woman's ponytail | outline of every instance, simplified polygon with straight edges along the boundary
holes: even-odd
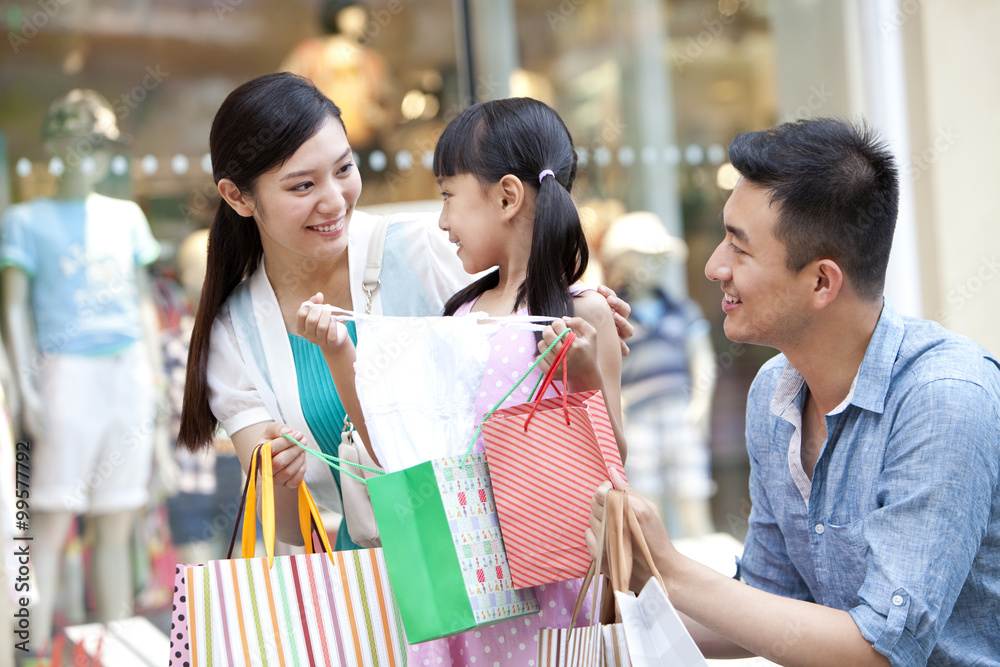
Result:
[[[209,235],[206,274],[190,342],[178,443],[195,452],[213,441],[218,423],[210,408],[208,397],[207,369],[212,327],[222,305],[239,282],[256,268],[262,256],[261,240],[255,221],[238,215],[225,201],[220,201]]]

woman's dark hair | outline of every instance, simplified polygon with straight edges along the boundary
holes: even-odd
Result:
[[[574,311],[568,288],[581,277],[588,261],[588,248],[577,211],[570,194],[576,174],[577,159],[569,131],[557,113],[542,102],[529,98],[509,98],[476,104],[463,111],[445,129],[435,148],[433,168],[436,177],[472,174],[484,185],[495,184],[508,174],[518,177],[524,185],[537,191],[531,246],[525,279],[518,291],[515,310],[527,305],[529,313],[540,316],[572,315]],[[461,304],[471,301],[498,283],[499,273],[494,271],[455,294],[445,305],[445,315],[452,315]],[[539,180],[540,173],[549,169],[555,174]]]
[[[229,178],[244,196],[254,197],[258,177],[286,161],[332,117],[342,122],[339,109],[306,78],[285,72],[258,77],[234,89],[223,102],[214,119],[210,133],[210,148],[214,182]],[[262,244],[254,218],[240,216],[223,200],[219,204],[209,235],[206,276],[191,338],[178,443],[194,451],[212,442],[218,423],[208,403],[207,367],[211,329],[221,307],[236,286],[256,269],[262,257]]]
[[[869,300],[881,299],[898,210],[899,194],[898,173],[893,156],[885,144],[869,126],[831,118],[819,118],[783,124],[769,130],[744,133],[733,139],[729,147],[730,160],[741,176],[751,183],[770,191],[771,201],[779,210],[773,233],[786,246],[786,265],[790,271],[798,272],[811,262],[821,258],[833,259],[840,266],[860,297]]]

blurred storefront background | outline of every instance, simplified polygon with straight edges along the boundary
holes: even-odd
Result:
[[[140,202],[165,250],[164,269],[182,238],[211,222],[217,201],[207,154],[209,128],[215,111],[229,90],[256,75],[288,69],[309,75],[341,106],[364,182],[361,204],[369,206],[439,197],[429,163],[437,137],[450,118],[471,102],[515,95],[534,96],[554,106],[566,121],[579,149],[580,173],[574,194],[595,239],[612,219],[628,211],[651,210],[690,247],[687,264],[666,266],[664,287],[693,296],[711,321],[719,373],[711,440],[718,492],[714,504],[716,525],[742,538],[747,510],[743,424],[746,390],[757,368],[774,351],[733,345],[722,336],[719,290],[702,275],[705,261],[722,236],[720,211],[736,180],[725,147],[739,132],[766,128],[778,122],[817,116],[865,117],[891,140],[902,162],[903,201],[887,291],[901,312],[935,319],[1000,353],[995,303],[1000,302],[999,217],[991,196],[999,172],[993,156],[1000,143],[996,111],[1000,100],[1000,45],[992,33],[1000,23],[1000,0],[367,0],[37,0],[1,5],[4,42],[0,47],[0,208],[52,191],[58,166],[50,163],[40,144],[40,121],[50,101],[73,87],[94,88],[113,103],[125,141],[102,191]]]

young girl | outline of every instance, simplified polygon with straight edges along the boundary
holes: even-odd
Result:
[[[256,444],[271,439],[278,539],[292,543],[302,540],[298,530],[297,485],[305,478],[318,505],[333,510],[340,510],[339,474],[279,435],[290,432],[307,446],[337,455],[345,411],[318,347],[294,335],[297,311],[308,296],[322,290],[329,303],[345,309],[361,309],[369,298],[373,315],[426,316],[441,314],[445,300],[470,281],[430,214],[397,213],[387,220],[380,288],[369,297],[363,286],[370,239],[383,218],[354,210],[362,187],[338,107],[307,79],[285,72],[261,76],[236,87],[219,107],[210,134],[211,164],[221,199],[210,231],[205,281],[191,340],[179,441],[194,452],[211,444],[220,425],[229,435],[246,470]],[[624,339],[630,337],[629,306],[608,290],[606,295]],[[338,532],[337,548],[353,547],[343,521]]]
[[[579,336],[569,354],[569,391],[602,389],[623,458],[625,454],[620,428],[620,381],[621,353],[611,309],[603,296],[578,282],[589,256],[579,217],[570,195],[576,172],[576,158],[570,134],[559,116],[545,104],[526,98],[495,100],[470,107],[450,123],[437,144],[433,166],[445,201],[438,225],[447,232],[467,273],[496,269],[454,295],[446,304],[445,315],[460,315],[479,310],[498,317],[516,314],[565,317],[544,334],[550,339],[568,323]],[[581,582],[577,580],[535,587],[535,595],[542,612],[409,647],[411,665],[472,664],[535,665],[539,628],[568,627]],[[521,377],[546,344],[530,332],[501,328],[491,342],[491,354],[477,400],[477,418],[483,418]],[[353,348],[342,326],[332,326],[328,313],[304,306],[298,313],[298,332],[322,348],[339,387],[353,357]],[[504,407],[526,401],[541,369],[537,368],[504,403]],[[474,451],[484,451],[481,436]],[[312,301],[322,304],[322,295],[317,294]]]

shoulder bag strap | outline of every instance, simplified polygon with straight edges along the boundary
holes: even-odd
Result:
[[[380,286],[380,277],[386,234],[389,221],[389,217],[382,217],[375,225],[371,235],[367,259],[362,285],[367,297],[364,313],[370,315],[373,296]]]

